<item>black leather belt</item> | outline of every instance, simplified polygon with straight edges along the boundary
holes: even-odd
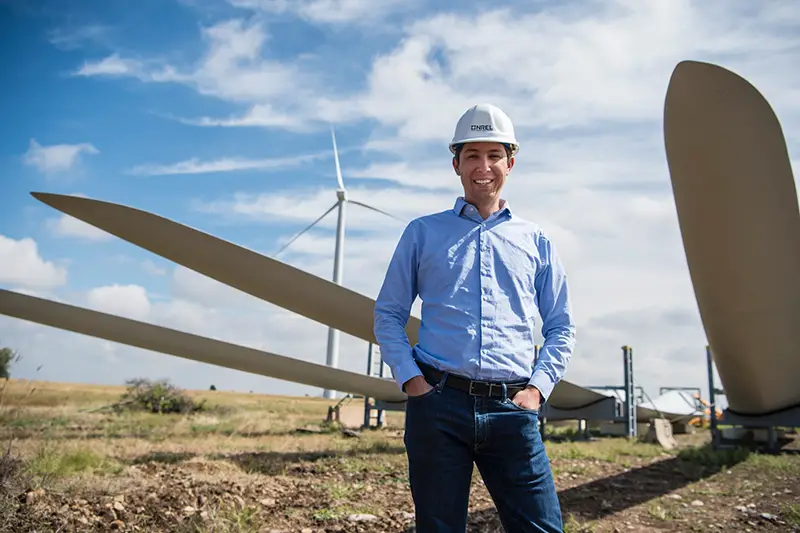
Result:
[[[503,398],[503,382],[489,381],[479,381],[470,379],[470,378],[449,373],[445,382],[445,385],[468,393],[477,396],[494,397]],[[436,385],[444,375],[444,372],[424,363],[417,361],[418,366],[426,379],[431,385]],[[527,381],[517,381],[515,382],[506,382],[506,394],[508,398],[512,398],[516,393],[524,389],[527,385]]]

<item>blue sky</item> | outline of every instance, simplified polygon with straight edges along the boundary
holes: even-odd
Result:
[[[622,383],[620,345],[632,344],[642,359],[638,376],[652,394],[662,385],[705,386],[704,338],[685,265],[664,158],[660,118],[670,70],[682,59],[712,60],[747,76],[765,93],[782,120],[790,151],[796,159],[800,104],[797,34],[800,16],[791,2],[740,5],[736,11],[724,2],[510,2],[498,7],[478,2],[438,2],[433,10],[422,2],[346,0],[156,0],[137,2],[9,2],[2,10],[5,97],[0,106],[0,198],[0,286],[167,325],[308,360],[324,362],[327,328],[235,292],[126,243],[76,223],[30,197],[30,190],[80,194],[146,209],[270,255],[335,201],[335,184],[329,125],[335,123],[344,179],[351,196],[408,219],[450,207],[461,189],[451,169],[447,144],[460,113],[478,101],[494,101],[511,115],[523,145],[505,195],[521,215],[539,222],[555,239],[572,277],[581,340],[568,377],[579,383]],[[17,348],[24,357],[14,372],[18,377],[119,383],[135,375],[169,378],[181,386],[206,388],[212,379],[219,388],[317,394],[318,390],[162,356],[0,317],[0,343]],[[374,298],[402,224],[351,205],[349,209],[344,284]],[[325,278],[332,276],[334,215],[295,243],[281,259]],[[365,343],[342,336],[342,367],[363,371]]]

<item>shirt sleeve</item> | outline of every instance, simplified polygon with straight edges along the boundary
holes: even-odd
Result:
[[[542,333],[544,340],[539,352],[529,384],[534,386],[541,392],[543,402],[549,398],[555,385],[563,378],[576,344],[574,322],[566,272],[553,244],[543,236],[541,247],[545,261],[542,269],[535,278],[536,293],[538,298],[537,304],[542,321]]]
[[[418,294],[417,277],[418,256],[413,223],[408,225],[401,236],[391,259],[374,308],[374,331],[383,359],[392,370],[394,378],[401,390],[405,382],[414,377],[422,374],[413,357],[413,351],[405,330],[410,314],[411,308]]]

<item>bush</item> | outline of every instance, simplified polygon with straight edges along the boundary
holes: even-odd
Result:
[[[197,412],[206,410],[205,401],[197,402],[166,380],[152,382],[146,379],[137,378],[126,381],[128,389],[115,406],[117,410],[127,409],[142,410],[157,414],[177,413],[182,414]]]
[[[11,349],[12,348],[4,347],[0,349],[0,379],[7,379],[11,378],[10,369],[12,361],[18,360],[19,358],[18,354]]]

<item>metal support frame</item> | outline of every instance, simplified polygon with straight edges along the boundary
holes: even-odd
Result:
[[[635,385],[633,370],[632,357],[633,350],[628,346],[623,346],[624,380],[624,386],[603,386],[585,387],[591,389],[624,391],[622,400],[616,395],[605,397],[593,403],[573,409],[557,409],[546,403],[543,405],[540,415],[542,434],[546,420],[578,420],[583,429],[584,434],[588,437],[588,420],[598,420],[614,422],[624,422],[626,426],[626,435],[630,438],[636,438],[638,434],[636,411],[637,406],[644,394],[642,388]],[[639,397],[635,394],[638,389]]]
[[[637,426],[636,407],[633,365],[632,348],[628,346],[623,346],[624,379],[625,389],[625,401],[626,433],[629,438],[637,438]]]
[[[701,396],[701,389],[698,387],[680,387],[662,386],[659,390],[659,396],[671,391],[693,391],[699,396],[697,397]]]
[[[372,426],[372,418],[373,410],[377,411],[375,418],[377,427],[383,427],[385,420],[385,403],[377,399],[372,406],[370,397],[364,396],[364,421],[363,426],[366,428]],[[367,357],[367,374],[370,376],[375,376],[383,378],[385,373],[385,365],[379,350],[376,358],[375,351],[376,347],[373,343],[369,343]],[[379,366],[377,373],[375,371],[375,366],[376,362]],[[404,403],[402,409],[404,409]]]
[[[766,449],[770,452],[777,452],[781,449],[778,440],[778,428],[800,428],[800,406],[795,406],[775,412],[762,415],[747,415],[736,413],[727,408],[722,411],[722,415],[719,420],[716,415],[716,394],[724,394],[724,390],[715,388],[713,369],[714,370],[713,356],[710,346],[706,346],[706,352],[709,390],[709,401],[710,407],[709,414],[712,449],[719,449],[737,447],[743,444],[743,440],[732,438],[724,438],[720,425],[751,429],[767,429],[767,435]],[[749,442],[749,438],[745,437]]]
[[[710,348],[707,344],[706,348],[707,370],[708,374],[709,394],[709,419],[710,431],[712,439],[712,448],[717,449],[719,445],[719,434],[717,426],[716,411],[716,392],[714,383],[713,366],[713,360]]]

